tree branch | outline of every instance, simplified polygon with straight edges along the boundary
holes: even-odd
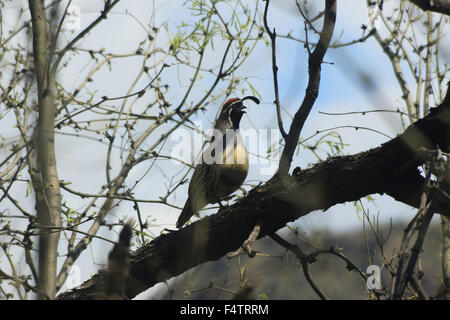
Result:
[[[331,158],[304,171],[294,170],[293,176],[285,176],[282,182],[278,174],[263,185],[254,188],[244,197],[226,209],[197,221],[180,230],[161,235],[150,243],[132,254],[130,266],[130,276],[127,282],[126,295],[130,298],[160,282],[181,274],[191,268],[205,262],[219,259],[231,251],[238,249],[247,238],[259,220],[263,219],[264,223],[260,231],[259,238],[272,234],[289,222],[316,210],[325,210],[336,204],[356,200],[374,193],[387,194],[402,202],[418,208],[424,180],[417,172],[417,166],[427,161],[420,154],[423,148],[431,150],[437,145],[445,152],[450,151],[450,105],[446,104],[431,110],[430,114],[410,126],[404,133],[376,148],[354,155]],[[60,295],[58,299],[88,299],[94,295],[99,284],[105,281],[104,273],[100,272],[79,287]],[[430,198],[441,196],[440,200],[436,202],[436,212],[450,217],[450,200],[442,190],[431,188]]]
[[[300,262],[305,278],[308,282],[313,290],[319,297],[322,300],[330,300],[315,283],[312,278],[312,277],[309,271],[309,264],[314,260],[309,258],[310,256],[305,255],[300,248],[296,245],[290,243],[279,236],[275,233],[269,236],[276,242],[280,245],[293,253],[297,258]]]
[[[425,11],[430,11],[440,13],[447,15],[450,15],[450,0],[409,0],[413,3]]]
[[[327,50],[333,34],[336,17],[336,0],[325,0],[325,10],[323,26],[319,41],[311,55],[310,54],[308,62],[309,76],[309,80],[304,99],[299,109],[295,115],[289,130],[284,149],[280,159],[279,172],[281,176],[288,174],[293,155],[297,146],[301,131],[312,108],[319,93],[320,75],[322,61]]]
[[[277,35],[274,27],[273,31],[271,31],[268,25],[267,19],[268,9],[270,1],[266,0],[266,3],[264,13],[264,23],[265,29],[271,40],[272,48],[272,67],[274,87],[275,101],[277,116],[278,126],[282,137],[286,140],[288,136],[284,129],[282,120],[281,115],[281,110],[279,97],[278,78],[277,74],[278,68],[276,61],[276,37]]]

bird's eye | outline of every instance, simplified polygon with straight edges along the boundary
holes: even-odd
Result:
[[[230,109],[231,110],[236,107],[240,105],[241,103],[242,102],[238,100],[236,101],[232,101],[234,102],[230,103],[229,107]]]

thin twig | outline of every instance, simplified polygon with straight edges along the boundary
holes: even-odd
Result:
[[[392,293],[392,299],[401,299],[403,295],[406,286],[413,281],[413,275],[416,264],[424,242],[427,231],[435,210],[435,204],[431,202],[429,197],[431,186],[431,175],[438,161],[440,161],[441,155],[440,151],[438,148],[433,158],[429,163],[421,197],[420,206],[417,214],[408,225],[405,229],[400,249],[400,256],[397,269],[397,272],[393,280]],[[417,233],[417,237],[411,248],[409,248],[410,242],[414,234]],[[416,285],[413,284],[414,287],[421,288],[419,280],[416,280]],[[424,299],[428,298],[425,293],[418,294]]]
[[[282,137],[286,140],[288,136],[284,129],[281,116],[281,110],[279,96],[278,79],[277,75],[278,69],[276,61],[276,37],[277,35],[274,27],[273,31],[271,31],[267,21],[267,17],[268,9],[270,1],[266,0],[266,3],[264,13],[264,23],[265,29],[270,38],[271,42],[272,54],[272,63],[273,79],[274,85],[275,101],[277,116],[278,126]]]
[[[313,256],[304,254],[300,248],[296,245],[294,245],[287,241],[282,238],[275,233],[269,235],[273,240],[285,248],[293,253],[297,257],[300,262],[306,279],[316,294],[323,300],[330,300],[320,289],[315,283],[312,278],[310,274],[308,264],[316,260],[310,258]]]

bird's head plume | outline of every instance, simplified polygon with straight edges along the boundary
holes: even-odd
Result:
[[[227,100],[224,104],[219,115],[219,117],[216,123],[216,128],[221,130],[225,130],[233,128],[235,129],[239,128],[239,124],[243,114],[245,113],[246,106],[242,103],[246,100],[251,100],[258,104],[260,103],[259,99],[253,96],[247,96],[241,99],[235,97]]]

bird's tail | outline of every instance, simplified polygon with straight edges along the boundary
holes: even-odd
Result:
[[[176,226],[179,230],[194,214],[190,197],[189,196],[180,215],[177,221]]]

